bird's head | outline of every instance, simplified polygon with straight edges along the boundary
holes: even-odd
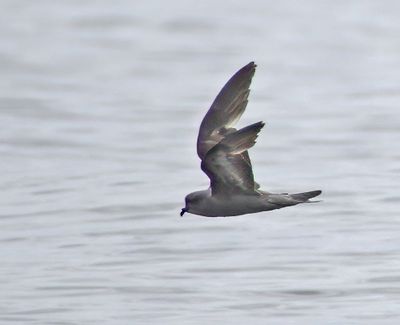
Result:
[[[187,212],[197,214],[196,211],[199,210],[202,200],[203,202],[204,196],[204,191],[198,191],[188,194],[185,198],[185,207],[181,209],[180,216],[182,217],[186,211]]]

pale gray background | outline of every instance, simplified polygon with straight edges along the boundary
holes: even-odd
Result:
[[[1,170],[0,221],[0,324],[160,324],[264,324],[396,324],[400,322],[400,176],[400,1],[341,1],[312,0],[306,1],[81,1],[54,1],[2,0],[0,14],[0,166]],[[208,181],[200,170],[195,148],[198,125],[216,93],[235,71],[253,59],[258,65],[249,105],[240,125],[263,120],[267,123],[251,153],[257,179],[267,190],[292,192],[322,189],[324,202],[234,218],[209,219],[190,215],[178,217],[186,193],[207,187]]]

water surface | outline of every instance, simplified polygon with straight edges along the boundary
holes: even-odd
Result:
[[[400,280],[399,165],[400,153],[400,38],[399,4],[395,1],[316,1],[184,2],[74,1],[5,1],[0,12],[0,148],[1,158],[0,235],[1,255],[0,278],[0,323],[5,324],[239,324],[394,324],[400,320]],[[233,218],[178,217],[186,193],[207,187],[208,181],[199,168],[195,147],[198,125],[218,90],[235,71],[253,59],[258,65],[249,104],[240,126],[261,120],[267,123],[251,153],[257,181],[270,191],[294,192],[323,189],[322,203]]]

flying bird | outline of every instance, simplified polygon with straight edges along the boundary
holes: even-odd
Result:
[[[197,153],[201,161],[201,168],[211,181],[208,189],[194,192],[187,195],[185,199],[185,206],[179,215],[183,216],[185,212],[208,217],[221,217],[234,216],[271,210],[313,201],[308,200],[321,194],[320,190],[291,194],[286,193],[275,194],[261,190],[259,184],[255,182],[248,150],[255,145],[258,134],[265,124],[261,121],[237,130],[234,126],[244,112],[248,102],[251,81],[255,73],[256,66],[252,61],[235,73],[218,94],[202,121],[199,131],[197,142]]]

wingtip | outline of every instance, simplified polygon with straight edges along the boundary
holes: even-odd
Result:
[[[266,124],[262,121],[261,121],[254,123],[243,128],[238,131],[243,130],[257,130],[257,134],[264,126]]]
[[[265,126],[265,122],[264,121],[261,121],[254,123],[253,126],[259,128],[260,130]]]
[[[242,71],[242,69],[245,70],[253,71],[254,72],[257,66],[254,61],[252,61],[250,62],[241,69]]]
[[[251,61],[249,64],[249,65],[251,68],[251,69],[255,71],[257,67],[257,63],[256,65],[254,61]]]
[[[255,123],[254,123],[242,129],[252,129],[256,130],[257,135],[265,125],[266,124],[262,121],[260,121]]]

